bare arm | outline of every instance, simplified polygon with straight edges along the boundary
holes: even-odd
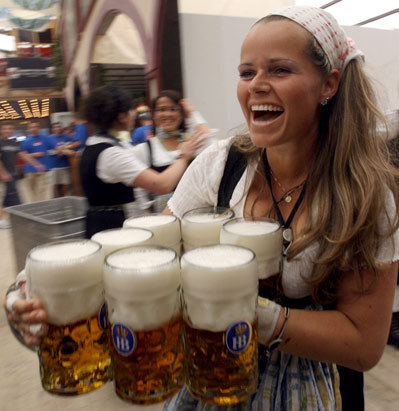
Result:
[[[280,350],[302,357],[339,364],[356,370],[365,371],[376,365],[382,355],[386,344],[390,326],[394,293],[397,275],[398,263],[392,263],[388,268],[379,272],[377,281],[372,287],[371,292],[360,296],[356,292],[358,286],[351,271],[347,273],[340,286],[339,292],[340,298],[335,310],[318,311],[292,310],[287,325],[282,342],[279,347]],[[365,269],[362,273],[365,284],[369,284],[372,280],[372,273]],[[273,340],[281,328],[283,315],[280,311],[280,317],[272,338]]]
[[[22,151],[18,153],[18,155],[21,159],[35,167],[38,171],[42,171],[46,169],[45,168],[40,162],[36,161],[34,157],[33,157],[25,151]]]
[[[1,160],[0,161],[0,181],[7,182],[12,180],[12,177],[5,168]]]
[[[167,169],[160,173],[157,172],[151,169],[147,169],[140,173],[133,182],[133,186],[142,188],[155,193],[164,194],[171,192],[175,188],[196,152],[203,144],[204,139],[200,137],[201,133],[199,132],[194,132],[190,138],[179,146],[182,155],[171,165]]]

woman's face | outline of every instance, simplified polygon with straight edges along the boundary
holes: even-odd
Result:
[[[259,147],[271,147],[291,143],[298,145],[303,145],[305,141],[312,142],[317,138],[321,101],[326,94],[325,80],[307,55],[306,48],[308,41],[308,34],[304,29],[295,23],[285,20],[260,22],[251,29],[243,43],[239,68],[240,79],[238,83],[237,93],[240,104],[248,125],[253,143]]]
[[[183,114],[181,106],[175,103],[174,101],[167,97],[162,97],[157,100],[154,111],[153,115],[153,119],[156,127],[160,128],[167,132],[172,132],[178,130],[183,119]]]

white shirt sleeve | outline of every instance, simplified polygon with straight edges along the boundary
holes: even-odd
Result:
[[[190,113],[190,114],[185,120],[187,131],[190,135],[192,133],[199,124],[207,124],[207,122],[203,117],[198,111],[194,111]]]
[[[137,146],[129,148],[118,146],[113,146],[102,151],[98,157],[96,168],[97,177],[106,183],[117,183],[121,182],[127,186],[131,186],[140,173],[149,167],[139,157],[135,150]]]
[[[394,262],[399,260],[399,231],[395,231],[390,237],[384,239],[380,245],[376,254],[377,259],[383,262]],[[388,234],[389,228],[395,221],[398,217],[397,211],[392,191],[388,191],[386,197],[385,206],[385,210],[380,215],[378,219],[378,228],[379,234],[383,236]]]
[[[172,197],[168,202],[168,206],[174,215],[181,218],[184,213],[195,208],[217,205],[218,193],[220,182],[223,174],[226,161],[230,146],[232,142],[232,138],[219,140],[209,147],[198,156],[194,160],[186,171],[179,183]]]

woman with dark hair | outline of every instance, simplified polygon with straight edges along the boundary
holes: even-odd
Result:
[[[82,154],[80,165],[81,184],[90,206],[87,213],[86,224],[86,237],[90,238],[94,233],[110,228],[121,227],[125,218],[124,205],[135,200],[132,187],[140,187],[155,193],[167,193],[173,190],[187,167],[195,152],[203,144],[198,132],[194,133],[191,138],[179,144],[179,153],[169,167],[159,172],[148,167],[137,154],[134,149],[122,144],[117,137],[121,131],[131,130],[133,122],[132,100],[130,94],[126,91],[109,86],[105,86],[91,92],[84,104],[83,113],[88,122],[93,127],[95,134],[87,139],[85,148]]]
[[[151,131],[148,127],[144,130],[147,134],[146,144],[137,145],[137,154],[148,167],[160,172],[173,163],[179,154],[179,145],[191,136],[191,134],[196,131],[206,134],[210,131],[200,113],[194,110],[194,109],[187,99],[183,99],[180,93],[174,90],[164,90],[152,101],[152,110],[153,126]],[[152,211],[159,212],[163,210],[172,193],[164,195],[145,195],[142,190],[135,190],[136,194],[140,195],[141,202],[147,200],[151,197],[155,199]],[[137,136],[140,128],[136,130]]]

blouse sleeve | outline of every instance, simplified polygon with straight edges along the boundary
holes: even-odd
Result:
[[[207,122],[203,117],[200,112],[196,111],[193,112],[192,111],[185,121],[186,123],[187,132],[191,134],[199,124],[207,124]]]
[[[103,181],[107,183],[118,183],[120,182],[130,187],[141,172],[148,168],[144,161],[143,162],[137,154],[135,149],[139,147],[125,148],[118,146],[113,146],[102,151],[99,156],[97,162],[97,176]]]
[[[392,235],[387,237],[391,227],[396,221],[398,217],[398,214],[395,203],[393,193],[390,191],[386,194],[385,209],[379,216],[378,225],[379,233],[383,239],[378,248],[376,255],[377,259],[382,262],[394,262],[399,260],[399,230],[395,231]]]
[[[168,206],[174,215],[181,218],[184,213],[195,208],[217,205],[218,191],[229,149],[232,142],[232,138],[217,141],[205,150],[197,157],[194,160],[186,171],[179,183],[172,197],[168,202]]]

